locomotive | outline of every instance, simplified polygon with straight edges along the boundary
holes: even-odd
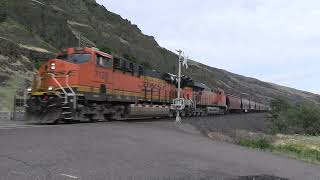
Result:
[[[110,55],[95,48],[69,48],[57,54],[55,58],[49,60],[42,64],[34,78],[32,85],[28,90],[28,98],[26,102],[26,120],[39,123],[58,123],[62,122],[69,123],[77,121],[120,120],[133,118],[173,116],[176,110],[180,109],[182,116],[201,116],[213,114],[223,114],[227,112],[237,112],[264,111],[269,108],[264,105],[238,97],[225,94],[224,90],[220,89],[214,89],[207,87],[204,83],[195,82],[186,76],[182,77],[182,98],[177,99],[177,77],[169,73],[163,73],[149,69],[139,64],[135,63],[123,58]]]

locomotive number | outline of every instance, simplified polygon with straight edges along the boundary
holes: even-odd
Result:
[[[151,82],[144,82],[144,87],[152,88],[155,89],[153,88],[158,89],[163,89],[164,87],[164,85],[162,84]]]
[[[108,74],[109,73],[105,72],[96,71],[96,77],[98,77],[100,79],[107,80],[108,76]]]

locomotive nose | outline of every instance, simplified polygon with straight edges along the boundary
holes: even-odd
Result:
[[[50,72],[54,72],[59,71],[59,72],[67,70],[65,64],[65,62],[61,60],[57,59],[51,59],[53,60],[49,60],[46,65],[46,70]]]
[[[38,88],[36,89],[40,89],[44,91],[50,91],[50,92],[60,88],[63,87],[67,86],[67,84],[76,84],[77,82],[77,78],[76,73],[78,68],[76,64],[73,64],[63,60],[57,59],[52,59],[50,60],[49,60],[41,67],[39,75],[39,83],[37,83]]]
[[[50,70],[54,70],[52,71],[56,70],[56,63],[53,61],[49,63]]]

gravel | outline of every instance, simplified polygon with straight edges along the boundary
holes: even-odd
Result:
[[[256,133],[270,134],[270,128],[271,123],[268,118],[268,113],[251,113],[249,114],[232,114],[221,116],[196,117],[189,118],[184,120],[184,123],[188,123],[194,126],[207,136],[209,133],[216,132],[231,137],[235,137],[238,130],[239,131],[246,131]]]
[[[8,121],[10,118],[10,113],[8,112],[0,112],[0,121]]]
[[[10,122],[11,114],[10,112],[0,112],[0,121],[1,123]],[[24,113],[22,112],[17,112],[15,113],[15,117],[14,121],[24,121]]]

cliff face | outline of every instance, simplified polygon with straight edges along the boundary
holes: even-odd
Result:
[[[6,91],[7,87],[12,87],[13,78],[23,82],[21,87],[29,82],[33,68],[33,64],[37,61],[48,58],[54,53],[64,48],[78,46],[78,36],[80,33],[82,38],[81,45],[89,47],[96,46],[111,50],[113,54],[130,57],[141,63],[146,63],[151,65],[154,69],[174,73],[177,69],[177,61],[178,57],[173,53],[159,46],[155,39],[151,36],[144,35],[139,28],[128,20],[122,19],[120,16],[109,11],[92,0],[0,0],[0,76],[1,82],[0,97],[6,96],[10,97]],[[313,94],[263,82],[204,65],[193,61],[188,70],[184,72],[196,80],[203,82],[210,86],[223,88],[229,93],[237,94],[255,99],[262,102],[267,102],[271,99],[277,97],[283,97],[292,101],[308,101],[319,102],[319,96]],[[4,107],[9,107],[2,104],[11,104],[6,100],[0,104]],[[21,86],[15,85],[17,90]],[[22,75],[18,78],[15,74]]]

